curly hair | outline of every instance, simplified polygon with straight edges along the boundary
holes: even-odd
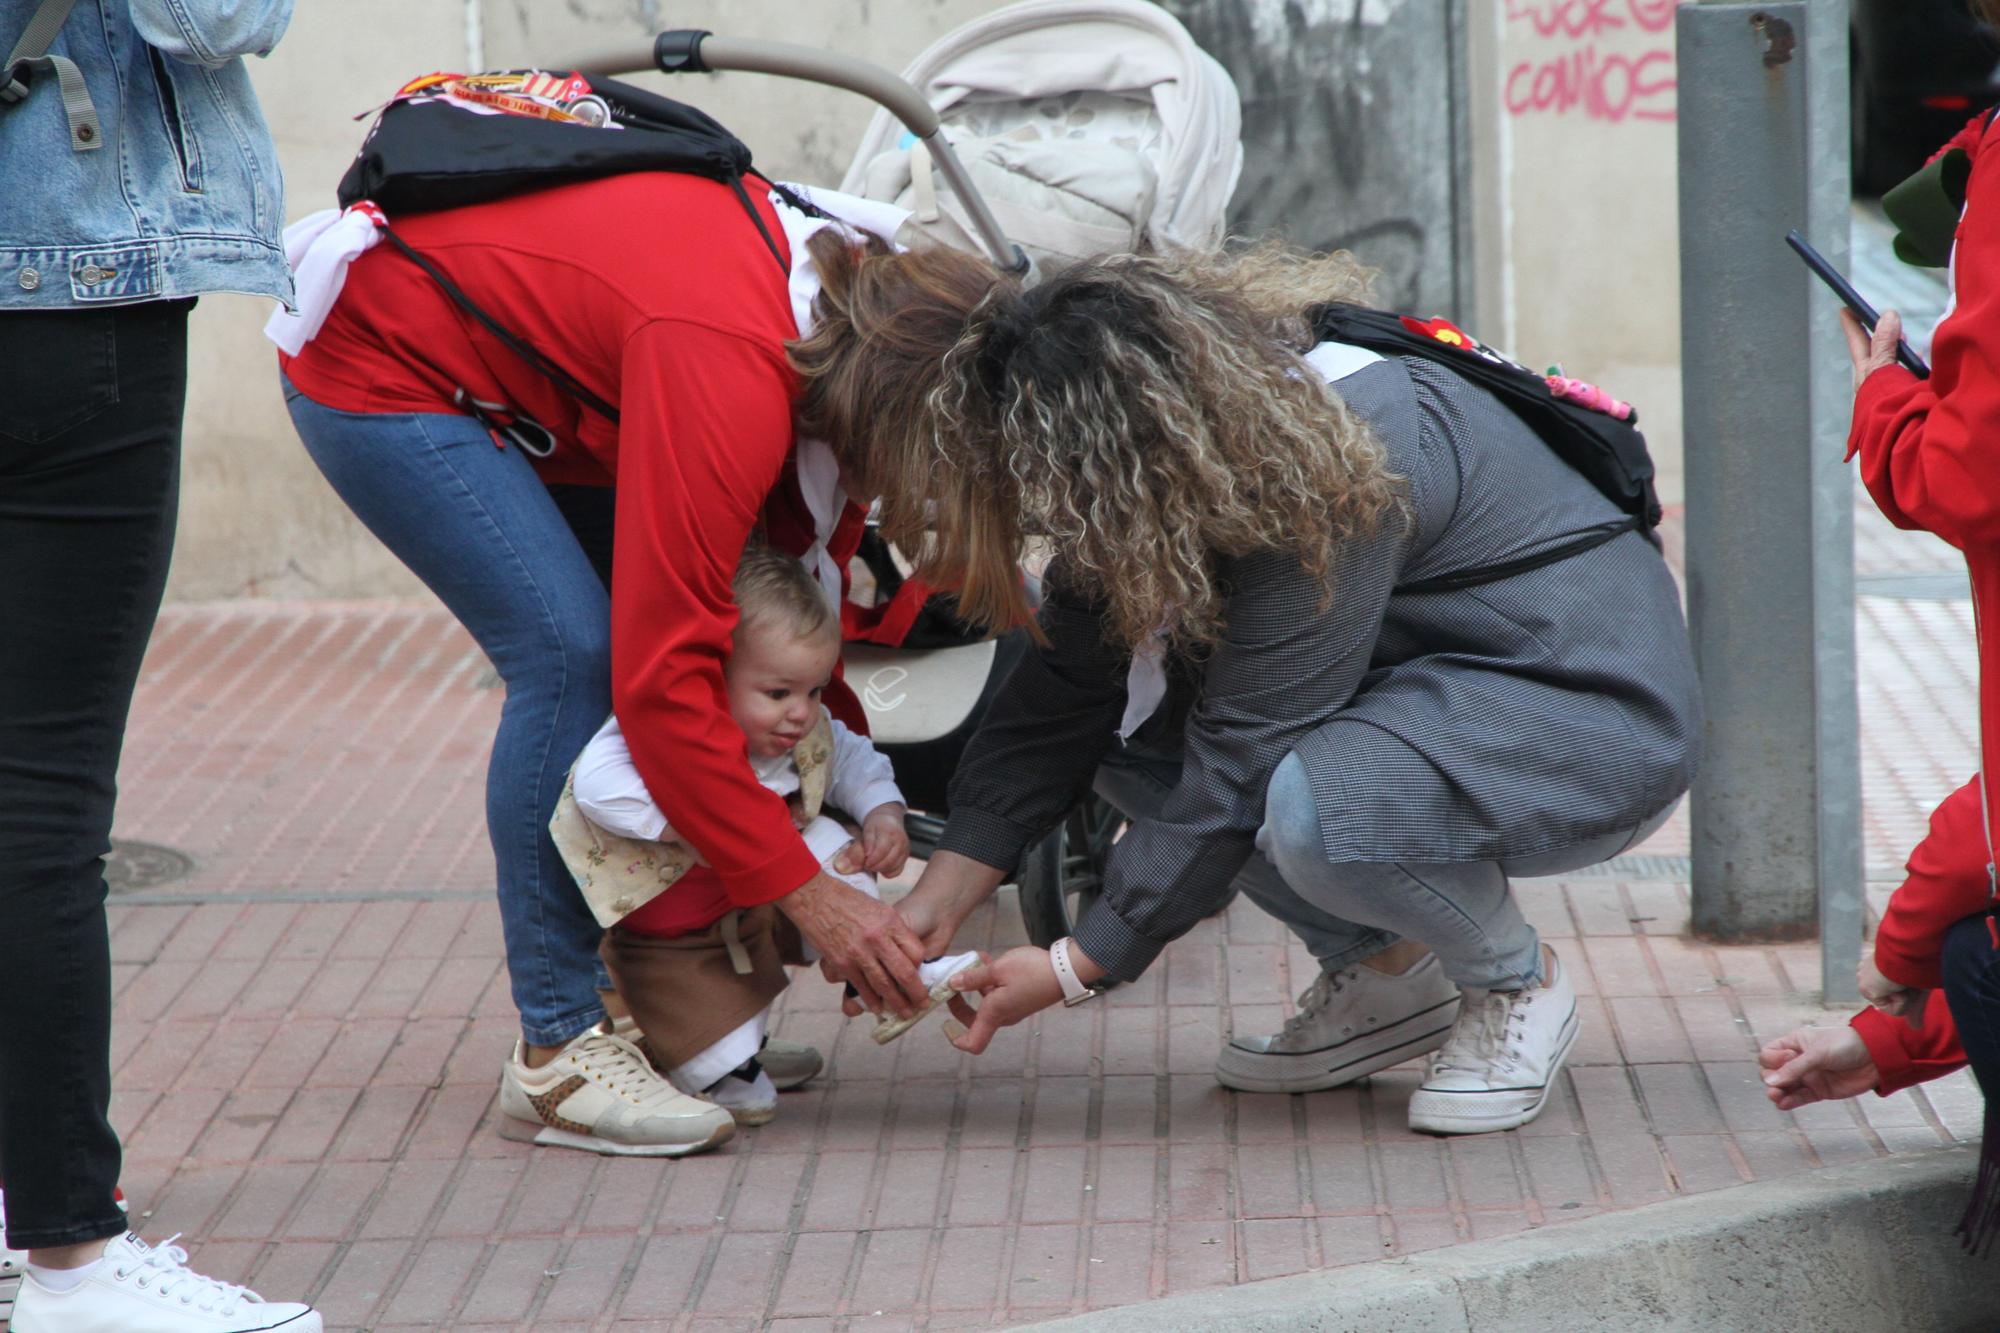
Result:
[[[827,439],[852,472],[881,494],[883,531],[910,555],[921,578],[958,591],[962,615],[995,627],[1021,623],[1028,614],[1016,566],[1027,536],[1048,538],[1074,582],[1104,603],[1110,637],[1134,649],[1161,632],[1189,647],[1216,642],[1225,626],[1215,558],[1288,550],[1328,586],[1337,549],[1402,506],[1402,487],[1376,438],[1300,357],[1312,341],[1304,312],[1314,302],[1364,298],[1367,274],[1348,254],[1314,255],[1270,244],[1231,252],[1109,257],[1071,265],[1028,290],[975,257],[939,249],[892,255],[840,246],[816,255],[824,282],[815,332],[789,349],[805,386],[797,409],[801,430]]]

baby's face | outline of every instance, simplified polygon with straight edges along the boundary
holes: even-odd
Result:
[[[829,682],[840,651],[837,637],[829,633],[801,637],[782,625],[759,624],[738,635],[724,672],[732,715],[745,734],[752,758],[774,758],[790,752],[810,729],[820,712],[822,691]]]

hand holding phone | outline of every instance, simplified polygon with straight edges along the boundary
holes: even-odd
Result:
[[[1872,336],[1880,317],[1879,313],[1824,256],[1795,229],[1788,232],[1786,241],[1808,266],[1842,301]],[[1930,367],[1905,340],[1899,338],[1897,346],[1897,361],[1920,378],[1929,378]]]

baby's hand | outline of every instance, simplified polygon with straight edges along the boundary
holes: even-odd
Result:
[[[863,852],[862,867],[884,877],[893,877],[901,872],[909,856],[910,844],[905,825],[905,807],[899,803],[887,802],[869,812],[863,822],[861,845]]]

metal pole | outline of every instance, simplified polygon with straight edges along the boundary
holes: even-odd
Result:
[[[1861,915],[1860,797],[1852,603],[1852,491],[1839,446],[1847,415],[1846,364],[1832,310],[1782,241],[1786,229],[1798,225],[1830,256],[1846,254],[1845,3],[1707,3],[1681,8],[1677,18],[1680,88],[1679,159],[1689,612],[1707,711],[1706,758],[1692,797],[1694,927],[1698,934],[1725,940],[1800,938],[1821,931],[1827,997],[1851,994]]]
[[[1853,403],[1852,377],[1834,297],[1815,282],[1811,285],[1807,345],[1811,350],[1814,542],[1822,556],[1814,570],[1816,662],[1821,778],[1818,803],[1820,856],[1819,913],[1823,1002],[1850,1002],[1859,998],[1855,983],[1864,927],[1865,889],[1853,545],[1855,481],[1843,454]],[[1851,205],[1848,0],[1815,0],[1806,38],[1809,218],[1836,247],[1837,263],[1848,265]]]

